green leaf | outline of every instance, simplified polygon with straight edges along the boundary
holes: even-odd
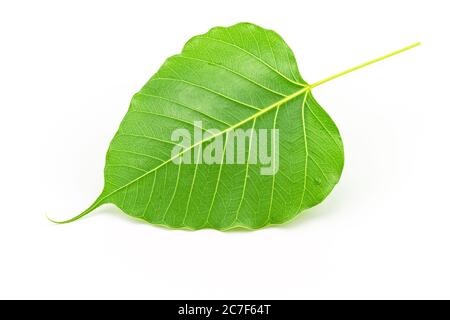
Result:
[[[217,27],[188,41],[180,54],[168,58],[158,71],[132,99],[129,109],[111,143],[107,153],[104,190],[92,206],[76,217],[60,223],[75,221],[105,203],[113,203],[129,215],[154,224],[177,228],[197,229],[210,228],[225,230],[240,227],[254,229],[291,220],[304,210],[316,205],[325,199],[339,180],[344,165],[344,156],[341,136],[333,121],[312,96],[311,89],[323,83],[376,61],[370,62],[310,85],[306,83],[300,75],[294,55],[282,38],[275,32],[246,22],[229,27]],[[261,142],[260,129],[278,129],[278,144],[268,142],[272,155],[276,153],[279,159],[272,174],[262,174],[266,165],[249,161]],[[255,129],[247,137],[244,152],[246,163],[231,164],[224,161],[230,153],[239,151],[229,144],[237,129]],[[220,161],[212,164],[203,163],[181,164],[174,163],[184,157],[200,160],[206,150],[214,150]],[[173,141],[172,134],[180,129],[193,136],[199,132],[206,134],[181,148],[179,141]]]

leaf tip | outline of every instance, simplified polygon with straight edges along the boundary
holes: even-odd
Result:
[[[47,219],[51,222],[57,224],[67,224],[78,220],[92,212],[95,209],[101,204],[99,203],[101,202],[97,201],[93,204],[87,209],[81,213],[77,215],[72,218],[66,220],[58,221],[60,220],[55,220],[51,218],[50,218],[48,214],[46,214]]]
[[[59,221],[52,219],[47,213],[46,216],[47,220],[55,224],[62,224],[66,221]]]

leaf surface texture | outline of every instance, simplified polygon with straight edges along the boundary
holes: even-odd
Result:
[[[209,228],[224,230],[240,227],[254,229],[291,220],[302,211],[323,201],[339,180],[344,164],[343,146],[339,132],[332,120],[313,97],[307,84],[300,75],[294,55],[282,38],[275,32],[246,22],[229,27],[217,27],[188,41],[180,54],[168,58],[158,71],[131,100],[130,107],[110,145],[106,160],[104,189],[98,199],[84,214],[106,203],[113,203],[129,215],[151,223],[176,228],[200,229]],[[171,151],[177,143],[171,140],[173,130],[184,128],[193,134],[199,120],[203,131],[217,129],[210,139],[204,139],[201,143],[203,150],[219,135],[225,143],[234,129],[279,129],[279,171],[274,175],[261,175],[261,164],[175,164]],[[189,150],[193,157],[200,157],[198,144]],[[246,157],[251,151],[252,143],[247,143]],[[225,146],[222,156],[226,157],[228,151]]]

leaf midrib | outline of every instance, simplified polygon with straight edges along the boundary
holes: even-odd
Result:
[[[201,145],[206,142],[218,137],[247,123],[248,122],[258,118],[278,106],[281,106],[293,99],[310,90],[310,86],[306,86],[300,90],[274,103],[267,107],[262,109],[251,116],[227,128],[196,143],[185,149],[174,156],[145,173],[117,189],[104,196],[100,198],[94,203],[93,207],[102,203],[106,199],[143,178],[159,169],[197,146]]]

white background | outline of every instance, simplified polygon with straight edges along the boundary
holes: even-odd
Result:
[[[0,285],[0,298],[244,298],[248,299],[351,298],[450,298],[450,283],[449,136],[449,6],[447,1],[169,1],[110,1],[2,1],[0,5]],[[76,223],[60,226],[46,220],[45,214],[58,219],[71,217],[86,208],[102,189],[104,158],[109,143],[127,109],[130,99],[169,56],[178,52],[189,38],[218,25],[227,26],[242,21],[252,22],[277,31],[293,49],[302,75],[309,83],[415,42],[422,41],[422,46],[316,88],[314,95],[336,122],[344,138],[346,162],[341,182],[324,202],[287,225],[253,232],[173,231],[134,221],[112,206],[103,207]]]

